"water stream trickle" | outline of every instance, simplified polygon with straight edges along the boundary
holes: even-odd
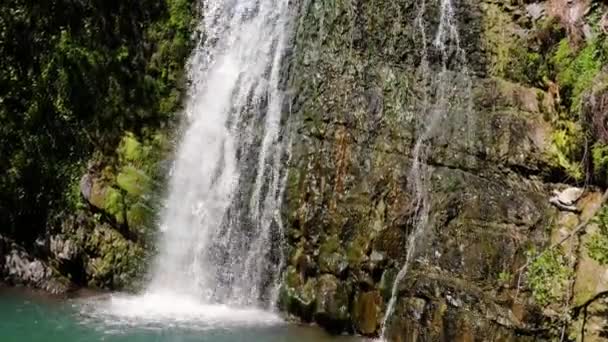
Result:
[[[391,296],[381,325],[380,340],[385,341],[390,320],[394,313],[399,295],[399,286],[407,275],[416,253],[416,245],[430,226],[430,202],[429,193],[431,176],[427,166],[427,162],[433,139],[440,133],[447,122],[455,120],[465,121],[465,129],[471,131],[471,118],[472,108],[471,91],[472,81],[468,71],[466,53],[461,47],[456,18],[452,0],[434,0],[439,2],[439,22],[431,47],[427,42],[427,25],[425,20],[428,0],[421,0],[418,4],[418,11],[415,25],[418,29],[421,43],[421,62],[417,70],[420,75],[422,94],[416,109],[416,118],[419,132],[412,150],[412,163],[408,176],[408,191],[412,196],[414,204],[414,214],[412,220],[413,231],[409,235],[405,245],[406,253],[403,264],[394,281],[391,290]],[[431,65],[428,58],[430,49],[433,49],[441,55],[441,62],[439,66]]]

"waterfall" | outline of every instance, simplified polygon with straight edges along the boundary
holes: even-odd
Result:
[[[173,295],[195,299],[203,303],[268,308],[274,305],[282,260],[280,242],[283,234],[280,210],[286,174],[282,166],[289,154],[282,86],[282,63],[290,36],[289,0],[204,0],[201,5],[204,16],[200,24],[202,37],[188,65],[191,84],[185,106],[186,122],[170,176],[169,191],[161,217],[159,249],[147,293]]]
[[[416,253],[416,245],[430,227],[430,213],[431,209],[429,201],[430,175],[427,165],[430,150],[434,138],[439,134],[446,134],[442,129],[444,123],[454,120],[465,121],[465,129],[471,131],[472,98],[471,93],[472,82],[467,65],[467,54],[461,47],[456,18],[452,0],[439,0],[439,23],[431,47],[429,47],[427,29],[425,18],[428,0],[421,0],[418,4],[418,11],[415,25],[418,27],[421,44],[421,61],[417,71],[420,75],[422,95],[416,108],[417,129],[419,133],[412,150],[412,164],[408,176],[408,192],[412,195],[415,211],[412,220],[413,231],[407,237],[405,259],[392,285],[390,298],[382,322],[380,336],[382,340],[387,340],[387,328],[394,313],[399,295],[399,285],[406,277]],[[431,66],[428,57],[431,48],[441,56],[440,66]]]

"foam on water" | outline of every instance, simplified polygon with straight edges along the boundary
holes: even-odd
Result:
[[[75,304],[79,310],[84,323],[101,323],[109,329],[135,326],[141,328],[154,329],[166,327],[181,327],[189,329],[202,330],[253,326],[257,327],[281,325],[285,323],[277,314],[253,308],[242,308],[219,304],[207,304],[198,299],[186,295],[182,296],[167,292],[149,293],[136,296],[124,294],[113,294],[78,300]]]

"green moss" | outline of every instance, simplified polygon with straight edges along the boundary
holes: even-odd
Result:
[[[503,271],[499,273],[498,277],[498,281],[500,285],[508,288],[513,280],[513,275],[511,272],[505,271]]]
[[[608,146],[600,143],[596,143],[592,148],[592,156],[594,175],[597,179],[601,181],[605,181],[608,177]]]
[[[348,266],[347,258],[346,257],[340,241],[338,237],[334,235],[327,238],[324,243],[322,243],[319,249],[319,254],[318,261],[320,270],[325,273],[330,273],[338,275],[344,271]]]
[[[127,240],[118,232],[106,226],[95,227],[95,229],[86,242],[86,247],[89,253],[93,256],[89,261],[87,265],[87,275],[89,279],[89,285],[100,287],[105,287],[116,288],[125,286],[138,276],[142,270],[141,266],[145,255],[144,250],[139,246]]]
[[[562,89],[569,99],[570,109],[570,113],[580,113],[583,93],[593,84],[594,78],[600,73],[603,63],[599,49],[600,47],[597,39],[592,41],[579,51],[575,51],[571,46],[571,43],[568,38],[564,38],[558,45],[551,61],[556,72],[556,78]]]
[[[299,274],[294,266],[289,266],[286,271],[285,273],[284,280],[285,285],[293,289],[299,288],[302,284],[302,280]]]
[[[511,66],[513,50],[517,45],[516,37],[511,31],[513,24],[509,15],[503,11],[499,5],[495,4],[487,4],[485,8],[485,14],[484,27],[486,44],[489,48],[490,54],[490,70],[492,75],[504,77],[508,74]]]
[[[489,55],[489,71],[492,76],[503,78],[527,84],[534,84],[541,80],[547,72],[546,64],[541,53],[529,49],[530,44],[521,36],[520,32],[522,29],[515,23],[509,10],[499,3],[492,3],[488,4],[484,4],[484,33],[485,45]],[[547,20],[542,26],[545,35],[552,35],[556,28],[553,21]]]
[[[608,265],[608,207],[604,205],[594,219],[594,222],[598,224],[600,230],[594,234],[589,241],[586,246],[590,257],[600,263],[604,265]]]
[[[107,187],[105,191],[105,196],[103,209],[110,215],[115,219],[118,224],[122,224],[125,222],[124,211],[125,213],[124,198],[122,194],[119,190],[111,187]]]
[[[369,245],[369,239],[362,235],[357,235],[348,245],[346,252],[348,262],[351,266],[355,266],[360,264],[365,258],[367,254],[367,250]]]
[[[137,162],[141,160],[142,156],[142,148],[141,144],[135,137],[133,133],[127,132],[123,137],[121,141],[117,150],[117,154],[122,162]]]
[[[572,121],[560,120],[555,124],[556,128],[551,136],[552,142],[551,157],[555,164],[564,169],[566,173],[576,180],[580,180],[585,176],[582,167],[582,161],[584,149],[584,131],[580,125]]]
[[[327,237],[327,238],[321,245],[319,249],[319,253],[322,254],[328,254],[339,251],[341,247],[341,245],[339,237],[335,235],[334,235]]]
[[[145,229],[150,223],[153,216],[153,210],[145,204],[140,202],[139,202],[129,207],[127,214],[127,222],[130,229],[138,233],[145,233]]]
[[[572,276],[572,272],[562,251],[558,248],[554,248],[543,252],[538,255],[533,249],[527,253],[527,257],[533,260],[528,267],[527,276],[527,284],[531,291],[534,298],[539,304],[544,305],[564,299],[566,292],[568,279]]]
[[[132,166],[125,166],[117,176],[116,181],[117,185],[122,189],[126,191],[129,195],[138,197],[142,195],[148,191],[150,187],[150,180],[148,176],[142,171]]]

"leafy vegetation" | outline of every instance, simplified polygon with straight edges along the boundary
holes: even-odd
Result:
[[[532,250],[527,253],[527,258],[532,261],[528,267],[527,276],[527,283],[532,292],[534,298],[540,305],[547,305],[548,303],[558,301],[562,299],[566,289],[568,279],[572,276],[572,272],[562,251],[558,248],[554,248],[543,251],[538,255],[536,251]]]
[[[608,207],[604,206],[597,215],[594,219],[594,221],[599,227],[599,231],[593,234],[590,241],[586,245],[588,252],[589,256],[601,264],[606,265],[608,264]]]
[[[43,231],[50,213],[78,202],[78,180],[90,158],[111,158],[126,130],[143,139],[154,139],[157,131],[171,124],[182,93],[183,65],[190,50],[193,15],[192,2],[188,0],[90,1],[53,0],[37,2],[21,0],[7,0],[0,4],[0,54],[3,59],[0,67],[0,148],[0,233],[9,235],[24,243],[30,242]]]
[[[556,71],[556,78],[560,85],[565,95],[564,99],[570,99],[570,113],[581,113],[582,95],[593,83],[594,78],[598,75],[602,67],[608,60],[602,45],[600,43],[604,39],[596,38],[585,46],[579,51],[574,51],[568,38],[564,38],[559,44],[556,51],[551,60]]]
[[[608,63],[608,41],[599,26],[602,9],[594,7],[587,16],[586,21],[591,29],[591,35],[589,39],[576,43],[569,37],[563,38],[552,47],[550,57],[546,60],[549,79],[554,80],[559,87],[559,99],[557,109],[559,114],[554,121],[555,131],[552,137],[553,147],[553,160],[576,181],[580,181],[586,176],[598,184],[606,181],[606,169],[608,165],[608,157],[606,157],[605,139],[599,136],[596,128],[598,120],[584,111],[602,73],[602,67]]]
[[[556,128],[552,135],[553,158],[558,165],[565,170],[567,174],[571,176],[575,180],[579,180],[583,179],[584,175],[583,169],[580,162],[583,158],[584,150],[584,131],[581,126],[577,122],[566,120],[558,120],[554,125]]]

